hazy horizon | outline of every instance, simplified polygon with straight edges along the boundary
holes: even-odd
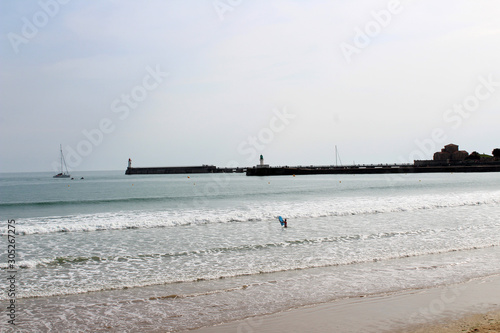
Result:
[[[134,166],[215,165],[219,167],[236,164],[243,167],[257,165],[260,153],[269,165],[334,165],[336,145],[343,165],[411,162],[415,159],[429,159],[446,144],[455,143],[463,150],[489,154],[500,145],[498,126],[500,122],[500,45],[496,42],[500,36],[500,3],[492,1],[355,1],[237,1],[221,0],[199,1],[151,1],[144,3],[129,1],[84,2],[63,0],[44,0],[37,2],[1,2],[0,172],[53,171],[59,160],[60,143],[72,172],[125,170],[130,157]]]

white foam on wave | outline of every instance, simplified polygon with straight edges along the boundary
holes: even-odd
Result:
[[[36,268],[38,265],[47,264],[52,260],[49,259],[37,259],[33,260],[21,260],[16,262],[14,266],[15,269],[21,268],[22,269]],[[0,263],[0,269],[11,269],[11,266],[6,263]]]
[[[365,214],[373,214],[464,206],[488,204],[500,204],[500,191],[493,192],[477,192],[454,194],[432,194],[408,196],[403,196],[324,198],[311,201],[290,202],[286,201],[267,203],[253,204],[232,208],[217,209],[201,208],[155,211],[129,211],[35,218],[21,219],[17,221],[17,233],[22,235],[67,232],[86,232],[106,230],[140,229],[182,226],[194,224],[221,223],[272,220],[278,215],[285,215],[289,218],[314,218],[332,216],[341,216]],[[0,228],[0,235],[6,235],[6,228]]]
[[[416,251],[410,251],[397,254],[390,254],[373,257],[339,260],[332,262],[326,262],[320,261],[316,262],[302,261],[293,267],[280,265],[273,265],[253,267],[254,266],[244,265],[232,270],[226,271],[208,270],[203,272],[198,271],[201,275],[188,275],[173,277],[169,277],[163,274],[146,279],[137,278],[128,280],[124,279],[117,280],[112,283],[87,283],[76,285],[58,285],[57,288],[47,288],[35,290],[28,290],[24,289],[18,294],[18,298],[27,298],[57,296],[80,294],[92,292],[118,290],[169,284],[177,284],[183,282],[190,282],[213,281],[248,276],[258,276],[263,274],[280,273],[292,271],[320,268],[347,266],[363,264],[373,262],[385,262],[389,265],[392,260],[450,253],[459,253],[463,251],[478,250],[497,247],[499,244],[482,244],[481,246],[459,247],[438,250]],[[420,265],[421,266],[412,267],[411,270],[436,269],[436,266]],[[451,266],[456,266],[462,264],[466,264],[470,261],[465,261],[461,263],[443,264],[442,267]],[[34,264],[39,264],[46,265],[47,261],[37,263],[33,261]],[[0,295],[0,300],[6,300],[5,295]],[[198,295],[178,295],[183,297],[196,296]]]

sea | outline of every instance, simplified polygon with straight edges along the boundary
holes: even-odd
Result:
[[[394,293],[454,284],[500,274],[500,173],[454,173],[371,175],[327,175],[248,177],[242,174],[125,175],[123,171],[74,172],[73,179],[53,179],[51,173],[0,173],[0,265],[3,276],[2,281],[0,328],[3,332],[177,332],[336,300]],[[280,226],[278,215],[287,219],[288,228]],[[15,310],[6,308],[14,302]],[[10,321],[13,312],[15,327]]]

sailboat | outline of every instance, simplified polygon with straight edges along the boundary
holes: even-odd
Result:
[[[62,145],[60,145],[61,164],[61,172],[53,176],[53,178],[70,178],[70,175],[67,169],[66,163],[64,157],[62,150]],[[66,170],[66,172],[63,171]]]

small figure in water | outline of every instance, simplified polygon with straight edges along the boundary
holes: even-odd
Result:
[[[281,225],[282,226],[286,228],[287,226],[287,220],[282,218],[281,216],[278,216],[278,219]]]

